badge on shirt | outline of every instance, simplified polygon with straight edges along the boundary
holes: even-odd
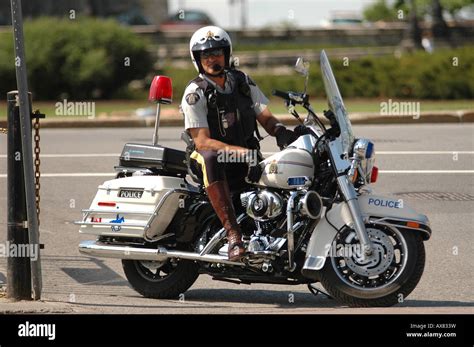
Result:
[[[193,105],[197,103],[197,102],[200,98],[198,94],[194,92],[195,93],[191,93],[187,95],[186,95],[185,99],[186,101],[189,105]]]
[[[222,123],[224,128],[226,129],[233,126],[236,120],[235,113],[231,112],[232,113],[226,113],[222,119]]]

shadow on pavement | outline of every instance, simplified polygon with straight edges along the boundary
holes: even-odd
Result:
[[[310,293],[292,292],[290,289],[286,291],[259,290],[245,289],[240,290],[226,289],[198,289],[194,290],[190,289],[186,294],[186,300],[209,302],[227,302],[257,304],[270,304],[277,305],[282,308],[323,307],[331,307],[338,308],[348,307],[339,304],[334,300],[326,297],[320,294],[317,297]],[[408,299],[402,304],[397,305],[394,307],[474,307],[474,302],[452,301],[418,300],[412,300]]]
[[[200,302],[214,302],[248,304],[254,304],[275,305],[281,308],[285,308],[289,309],[306,307],[310,308],[317,307],[335,307],[339,306],[335,301],[322,295],[315,296],[308,291],[308,293],[294,292],[289,287],[287,291],[264,290],[256,290],[243,288],[239,290],[229,289],[192,289],[185,293],[185,297],[187,301]]]
[[[407,301],[402,304],[404,305],[397,305],[397,307],[474,307],[474,302],[451,301],[444,301],[424,300],[407,300]]]

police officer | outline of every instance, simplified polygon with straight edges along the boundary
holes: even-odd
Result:
[[[259,163],[262,159],[259,150],[259,142],[261,138],[258,132],[257,121],[271,135],[276,137],[278,146],[283,148],[297,138],[294,132],[285,128],[272,114],[267,107],[269,101],[248,75],[231,67],[232,45],[229,35],[221,28],[214,26],[206,26],[196,31],[190,41],[190,51],[192,62],[200,75],[189,83],[184,92],[181,107],[184,114],[186,130],[195,143],[190,158],[192,169],[202,180],[209,199],[218,217],[226,231],[229,245],[228,252],[228,260],[239,261],[244,255],[245,251],[230,192],[229,184],[235,192],[250,182],[257,182],[260,178],[262,169]]]

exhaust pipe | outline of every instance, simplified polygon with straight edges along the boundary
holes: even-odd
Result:
[[[79,250],[82,254],[94,257],[103,258],[112,258],[136,260],[161,261],[171,258],[199,261],[214,263],[218,263],[237,266],[244,266],[243,263],[229,261],[225,256],[210,254],[202,255],[197,253],[178,251],[172,251],[160,246],[156,249],[106,244],[98,241],[87,240],[89,241],[82,241],[79,245]]]

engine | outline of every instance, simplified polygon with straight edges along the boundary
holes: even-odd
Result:
[[[254,220],[255,226],[246,247],[248,256],[247,263],[252,266],[260,269],[264,272],[273,272],[273,266],[277,266],[274,260],[286,252],[288,242],[287,238],[289,233],[287,224],[291,223],[292,234],[298,239],[302,236],[309,219],[317,219],[321,215],[322,205],[322,201],[320,197],[316,192],[303,190],[281,191],[275,191],[265,188],[242,193],[240,196],[242,206],[246,209],[247,215]],[[227,249],[225,244],[220,250],[220,254],[226,254]],[[295,245],[292,240],[293,247]]]
[[[303,190],[283,191],[276,192],[266,188],[242,193],[240,196],[242,206],[246,209],[247,215],[254,220],[255,224],[252,235],[247,234],[250,238],[246,247],[248,256],[247,260],[248,264],[258,268],[265,272],[273,272],[273,261],[276,256],[280,256],[282,250],[285,252],[287,242],[288,223],[291,223],[292,233],[299,238],[309,219],[317,219],[321,215],[322,207],[322,201],[320,197],[316,192]],[[227,249],[225,244],[220,250],[220,254],[226,254]]]
[[[266,189],[242,193],[240,197],[241,199],[242,206],[246,208],[247,214],[256,221],[263,222],[269,221],[275,219],[284,213],[286,214],[286,206],[290,198],[288,192],[284,197],[282,194]],[[315,191],[298,191],[292,202],[293,208],[291,209],[299,215],[314,219],[319,218],[323,206],[321,198]]]
[[[249,216],[255,220],[260,221],[267,221],[275,218],[281,215],[284,210],[285,202],[281,196],[277,193],[266,190],[262,190],[260,191],[256,191],[248,192],[241,194],[241,198],[242,206],[246,208],[246,211]]]

